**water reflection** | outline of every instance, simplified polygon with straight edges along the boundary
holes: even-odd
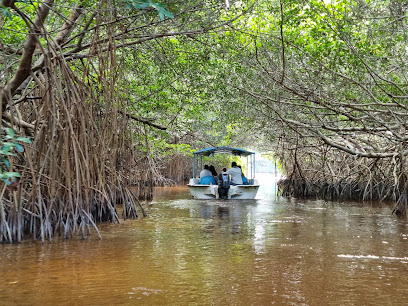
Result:
[[[290,304],[301,305],[404,304],[408,287],[405,280],[408,261],[405,248],[408,240],[407,221],[391,217],[391,208],[384,205],[362,205],[358,203],[334,203],[322,201],[303,201],[276,197],[269,187],[258,199],[247,201],[208,201],[191,199],[186,188],[158,188],[155,201],[148,206],[149,217],[142,220],[128,220],[118,225],[105,224],[100,226],[103,241],[98,240],[96,233],[88,239],[58,240],[51,244],[25,242],[20,245],[0,245],[1,276],[0,281],[0,301],[6,305],[74,304],[151,305],[167,304],[172,305],[241,305]]]

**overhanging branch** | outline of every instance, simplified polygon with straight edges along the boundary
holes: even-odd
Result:
[[[160,130],[167,130],[167,127],[162,126],[154,123],[149,120],[138,117],[124,112],[125,111],[119,110],[119,114],[120,113],[125,116],[129,118],[142,123]]]

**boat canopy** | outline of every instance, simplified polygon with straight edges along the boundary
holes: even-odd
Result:
[[[249,178],[253,179],[255,175],[255,153],[246,150],[224,146],[214,147],[207,148],[194,152],[193,153],[193,177],[199,176],[199,170],[203,168],[203,157],[218,154],[226,154],[243,157],[247,157],[247,170],[249,175],[248,179]],[[249,157],[251,161],[249,164]]]
[[[256,153],[252,152],[246,150],[224,146],[219,146],[221,147],[214,147],[206,148],[192,153],[195,155],[202,156],[209,156],[213,154],[228,154],[238,156],[243,156],[245,157]]]

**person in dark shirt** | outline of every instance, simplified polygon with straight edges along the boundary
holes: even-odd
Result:
[[[210,165],[208,169],[210,170],[213,176],[217,176],[217,173],[214,166],[212,165]]]
[[[217,184],[218,182],[218,180],[217,173],[214,166],[212,165],[210,165],[208,169],[209,170],[211,171],[212,175],[214,178]]]
[[[228,197],[228,193],[230,186],[230,176],[227,172],[227,168],[223,168],[223,171],[219,174],[218,179],[218,189],[219,197],[223,199],[227,199]]]

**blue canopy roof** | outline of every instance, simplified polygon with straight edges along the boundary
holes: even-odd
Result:
[[[199,155],[208,156],[212,154],[227,154],[239,156],[248,156],[255,153],[246,150],[224,146],[219,146],[221,147],[214,147],[206,148],[195,152],[192,154]]]

